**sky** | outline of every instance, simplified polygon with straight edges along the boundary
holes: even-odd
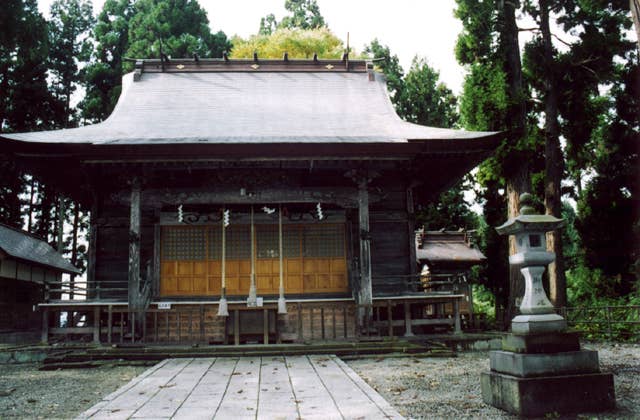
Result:
[[[367,44],[376,37],[384,45],[388,45],[392,54],[397,54],[406,73],[409,68],[413,57],[417,55],[426,58],[430,66],[439,71],[442,81],[457,94],[461,92],[464,75],[464,69],[455,61],[454,48],[457,37],[462,28],[461,22],[453,18],[454,0],[396,0],[392,1],[372,0],[317,0],[322,15],[333,33],[346,43],[348,32],[350,46],[360,53]],[[278,21],[285,15],[284,0],[199,0],[200,5],[207,11],[212,30],[216,32],[220,29],[230,37],[236,34],[244,38],[256,33],[259,28],[260,19],[270,13],[274,13]],[[41,12],[47,17],[51,0],[38,0]],[[94,12],[96,15],[102,8],[104,0],[93,0]]]

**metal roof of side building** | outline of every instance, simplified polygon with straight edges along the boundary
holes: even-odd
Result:
[[[450,263],[469,265],[470,266],[484,262],[486,258],[479,250],[471,246],[466,232],[448,231],[429,231],[427,232],[418,232],[416,236],[416,254],[418,261],[435,264]]]
[[[53,248],[49,244],[29,233],[0,223],[0,250],[9,256],[16,259],[47,267],[61,272],[78,274],[81,272],[64,258]]]
[[[136,70],[124,76],[121,96],[112,114],[104,122],[77,128],[25,133],[0,134],[2,138],[23,142],[104,146],[116,145],[188,144],[352,143],[398,144],[432,140],[495,140],[501,133],[489,132],[474,132],[424,126],[403,121],[396,113],[389,98],[384,76],[374,71],[372,64],[361,60],[256,60],[141,60],[136,63]]]

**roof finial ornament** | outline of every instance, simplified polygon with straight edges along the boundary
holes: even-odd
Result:
[[[289,57],[288,52],[285,51],[283,55],[283,60],[284,62],[288,62],[289,61]]]
[[[228,62],[229,60],[228,54],[225,50],[225,52],[223,52],[223,58],[225,62]]]
[[[313,57],[313,61],[316,62],[318,62],[318,54],[316,53],[314,53]]]
[[[258,60],[258,55],[257,51],[254,51],[253,55],[253,59],[256,63]]]
[[[197,53],[193,53],[193,58],[195,62],[199,62],[199,57]]]

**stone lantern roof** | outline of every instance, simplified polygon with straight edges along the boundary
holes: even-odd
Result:
[[[538,232],[545,231],[543,232],[551,231],[565,226],[565,221],[550,215],[536,214],[533,204],[533,195],[525,193],[520,196],[521,207],[520,208],[520,215],[507,221],[502,225],[495,228],[500,235],[514,235],[518,233],[535,231]]]

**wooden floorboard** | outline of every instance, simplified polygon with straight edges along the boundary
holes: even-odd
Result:
[[[287,356],[224,357],[168,359],[151,368],[80,415],[79,419],[281,419],[402,419],[398,412],[343,362],[334,355]]]

